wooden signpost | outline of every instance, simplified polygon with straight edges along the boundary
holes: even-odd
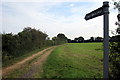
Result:
[[[103,76],[104,78],[108,78],[109,66],[108,67],[109,59],[109,2],[105,1],[107,2],[103,2],[103,6],[87,14],[86,13],[85,20],[88,20],[99,16],[103,15],[103,19],[104,23],[103,25],[104,29],[104,42],[103,40],[104,48],[104,55],[103,59],[104,57],[103,68]]]

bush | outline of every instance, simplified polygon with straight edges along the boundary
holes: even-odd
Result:
[[[118,40],[119,38],[119,41],[117,42],[110,42],[110,49],[109,60],[110,64],[108,65],[110,65],[110,69],[109,74],[110,78],[120,78],[119,74],[120,76],[120,41],[119,43],[120,39],[120,36],[116,36]]]
[[[22,32],[20,32],[16,35],[11,34],[13,33],[6,34],[2,34],[2,55],[3,65],[4,63],[5,62],[16,57],[18,57],[24,55],[26,53],[36,49],[45,47],[46,46],[52,46],[52,41],[49,40],[49,41],[46,40],[47,36],[48,35],[38,30],[30,28],[31,27],[26,27],[28,28],[24,28]]]

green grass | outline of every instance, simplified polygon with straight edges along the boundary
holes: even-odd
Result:
[[[103,78],[103,56],[102,43],[67,43],[69,44],[65,44],[60,46],[56,48],[48,58],[46,62],[43,67],[43,78]]]
[[[28,71],[30,71],[28,70],[32,67],[28,64],[24,64],[22,68],[18,69],[16,69],[8,74],[7,76],[2,76],[5,78],[19,78]]]

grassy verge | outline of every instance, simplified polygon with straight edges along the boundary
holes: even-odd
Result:
[[[43,69],[44,73],[43,71],[43,78],[102,78],[103,76],[103,58],[102,43],[68,43],[70,44],[65,44],[58,47],[52,52],[48,58],[47,62],[44,64]]]
[[[28,57],[44,49],[48,47],[42,47],[44,48],[34,50],[34,51],[29,52],[19,57],[17,57],[8,61],[2,63],[2,66],[3,68],[6,67],[13,65],[19,61],[20,61],[26,58],[27,57]]]
[[[23,65],[22,68],[14,70],[14,71],[9,73],[7,76],[2,76],[5,78],[19,78],[28,71],[30,71],[28,70],[32,67],[27,63]]]

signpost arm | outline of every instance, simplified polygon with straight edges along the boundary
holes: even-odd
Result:
[[[104,21],[104,44],[103,42],[104,46],[104,61],[103,64],[104,62],[103,70],[104,68],[103,72],[103,76],[104,78],[108,78],[109,66],[108,67],[109,61],[109,2],[103,2],[103,6],[104,16],[103,15],[104,19],[103,17]]]

